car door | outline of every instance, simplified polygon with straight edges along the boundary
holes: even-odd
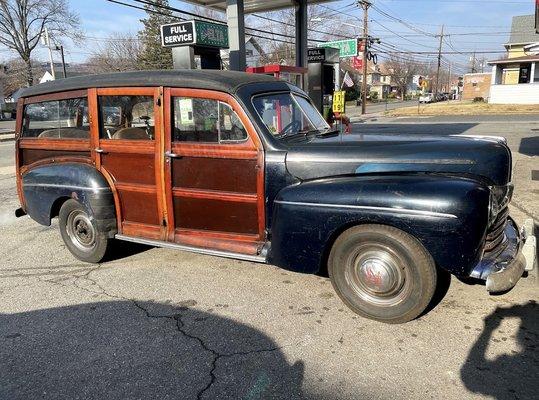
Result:
[[[168,215],[168,240],[181,244],[247,254],[257,254],[265,240],[264,200],[264,162],[262,146],[252,124],[239,104],[228,94],[206,90],[165,89],[165,180]]]
[[[91,119],[98,122],[93,124],[93,150],[96,166],[110,182],[115,194],[119,233],[124,235],[159,240],[164,240],[166,236],[166,223],[163,205],[162,167],[161,136],[161,88],[104,88],[106,89],[91,89],[90,99]]]

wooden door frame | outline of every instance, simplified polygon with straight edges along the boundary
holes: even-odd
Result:
[[[266,240],[265,219],[265,202],[264,149],[253,124],[239,103],[232,95],[222,92],[200,89],[164,88],[164,151],[170,151],[178,154],[217,158],[236,159],[256,159],[257,176],[256,181],[256,200],[252,195],[230,194],[234,199],[242,201],[256,201],[258,218],[258,235],[252,235],[209,231],[183,230],[184,237],[181,242],[190,245],[215,248],[243,253],[249,253]],[[248,138],[245,142],[228,144],[210,143],[172,143],[172,97],[200,98],[219,101],[229,105],[236,113],[247,131]],[[173,210],[172,163],[164,160],[165,193],[168,210]],[[167,240],[172,242],[178,241],[173,212],[168,212],[168,221]],[[201,191],[196,192],[184,190],[192,195],[204,198],[215,198],[216,194],[205,193]],[[226,200],[227,195],[223,194],[219,198]]]
[[[110,173],[102,164],[100,150],[136,154],[154,154],[155,179],[157,208],[159,214],[160,228],[159,239],[145,231],[144,225],[134,227],[142,236],[154,239],[165,240],[166,234],[166,228],[162,223],[167,221],[167,214],[163,182],[164,155],[163,150],[164,146],[162,142],[163,134],[163,87],[117,87],[115,88],[93,88],[88,90],[88,99],[90,116],[91,138],[91,147],[92,159],[96,167],[103,175],[108,182],[113,192],[116,210],[118,234],[123,234],[122,218],[123,212],[116,182]],[[154,115],[155,137],[153,141],[109,140],[100,138],[99,105],[98,96],[152,96],[154,100]],[[146,191],[144,187],[140,187],[136,190]]]

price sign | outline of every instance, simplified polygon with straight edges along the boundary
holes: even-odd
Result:
[[[333,112],[336,113],[344,113],[345,111],[345,91],[335,91],[333,97]]]

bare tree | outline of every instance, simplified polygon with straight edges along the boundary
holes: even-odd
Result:
[[[31,60],[32,52],[40,41],[46,26],[51,35],[77,37],[79,25],[78,15],[69,9],[67,0],[0,0],[0,43],[19,54],[26,67],[25,76],[27,85],[32,86],[34,79]]]
[[[403,100],[407,92],[409,86],[413,79],[414,75],[417,75],[421,69],[420,63],[411,58],[406,58],[395,55],[391,55],[390,59],[385,64],[390,73],[391,73],[392,79],[397,87]]]
[[[97,46],[92,55],[87,61],[89,71],[93,73],[99,73],[115,71],[128,71],[138,69],[138,61],[142,48],[141,42],[135,34],[125,33],[112,33],[104,43]]]
[[[27,65],[19,58],[14,58],[4,62],[5,70],[0,73],[0,85],[3,87],[5,95],[10,95],[27,84]],[[44,71],[40,64],[34,60],[31,60],[32,76],[40,76]]]

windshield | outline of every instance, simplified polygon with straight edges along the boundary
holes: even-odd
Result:
[[[272,134],[277,137],[283,138],[299,134],[315,133],[327,131],[330,127],[311,103],[306,98],[290,93],[273,94],[257,96],[253,100],[254,107],[262,120]]]

